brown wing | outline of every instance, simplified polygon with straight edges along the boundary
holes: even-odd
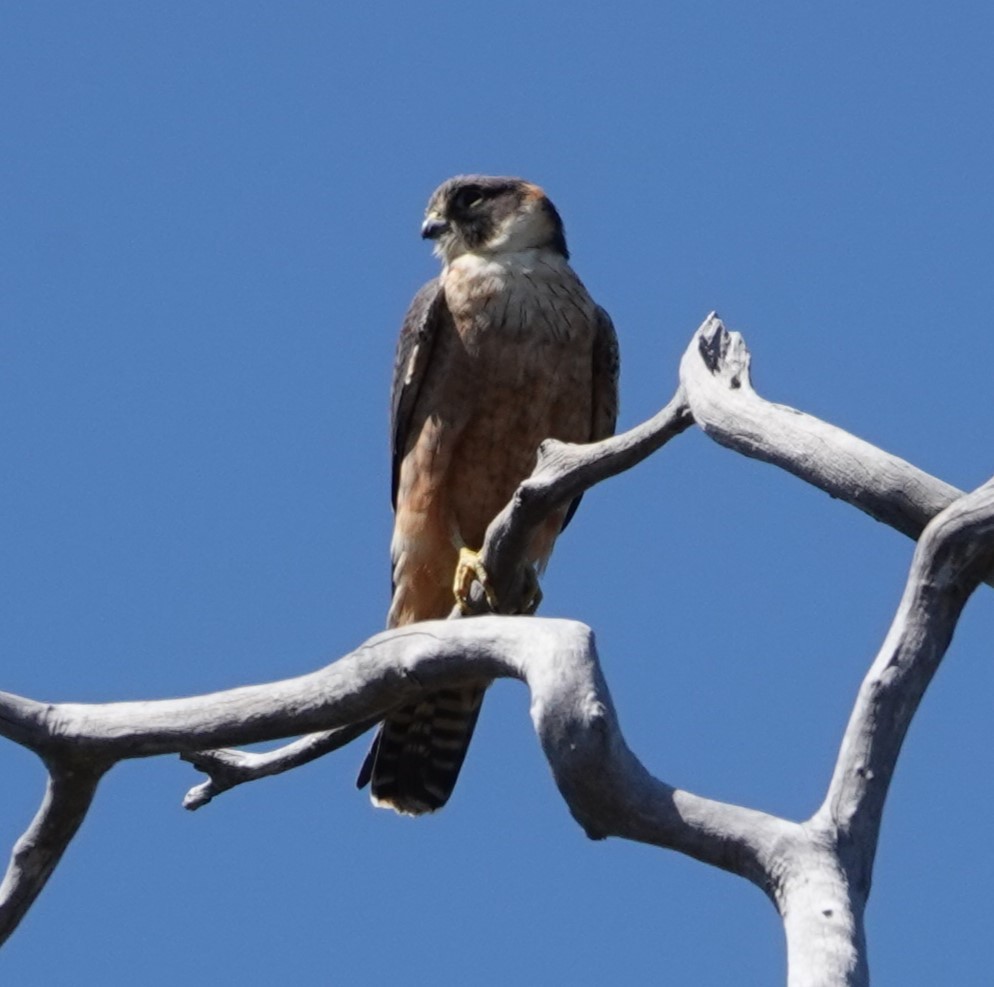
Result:
[[[620,364],[618,339],[611,318],[605,310],[598,306],[596,312],[596,332],[592,356],[593,368],[593,407],[591,441],[599,441],[614,434],[619,408],[619,386]]]
[[[404,318],[396,348],[391,395],[391,441],[392,475],[391,500],[395,510],[399,479],[400,466],[407,449],[411,418],[430,358],[440,320],[448,314],[440,279],[436,278],[422,286],[413,299]]]
[[[596,331],[592,354],[592,384],[593,394],[590,442],[599,441],[614,434],[619,408],[619,393],[620,357],[617,336],[610,315],[599,305],[596,309]],[[579,506],[582,497],[578,497],[569,505],[561,530],[566,528]]]

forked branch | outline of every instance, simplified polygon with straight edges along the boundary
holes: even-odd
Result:
[[[950,642],[964,605],[994,564],[994,479],[955,502],[928,525],[916,548],[909,578],[890,630],[861,687],[846,730],[827,796],[814,821],[835,831],[847,860],[847,870],[866,894],[868,890],[884,804],[905,735]]]
[[[753,390],[749,372],[751,357],[740,333],[729,332],[712,312],[693,336],[680,366],[680,384],[670,402],[649,420],[621,434],[595,444],[575,445],[549,440],[542,444],[534,471],[488,528],[481,558],[499,597],[512,613],[520,602],[523,586],[520,562],[533,533],[548,515],[603,480],[635,466],[694,423],[717,442],[739,453],[774,464],[915,539],[930,519],[962,495],[962,491],[840,429],[795,409],[766,401]],[[264,754],[242,754],[236,751],[210,752],[195,763],[210,775],[208,783],[191,791],[184,804],[194,809],[228,788],[235,777],[238,784],[290,769],[342,745],[341,736],[314,738]],[[486,602],[477,585],[473,599],[479,613],[486,612]]]
[[[826,800],[804,827],[807,841],[799,854],[784,855],[774,897],[783,918],[787,940],[790,987],[867,987],[869,978],[863,921],[884,805],[904,737],[926,689],[945,654],[964,604],[994,563],[994,480],[952,504],[927,526],[915,552],[905,590],[890,629],[862,685],[845,732]]]
[[[629,750],[622,736],[589,628],[571,620],[486,616],[470,620],[427,622],[379,634],[348,655],[321,670],[298,678],[184,699],[99,705],[39,703],[0,693],[0,733],[40,752],[52,766],[52,783],[39,816],[19,842],[0,895],[0,938],[9,934],[40,891],[83,817],[101,774],[120,760],[268,739],[320,729],[339,730],[382,717],[384,712],[425,690],[462,681],[511,677],[526,681],[532,694],[532,719],[554,775],[573,815],[592,837],[619,835],[681,850],[764,885],[772,847],[797,828],[757,812],[679,792],[652,777]]]
[[[680,385],[672,401],[651,420],[616,438],[585,447],[544,442],[535,471],[489,528],[482,559],[503,601],[520,589],[520,563],[532,531],[548,514],[607,477],[631,467],[695,422],[718,443],[775,464],[915,538],[925,528],[894,623],[859,694],[825,802],[811,821],[797,823],[679,791],[652,776],[628,749],[621,732],[589,628],[571,621],[508,617],[426,622],[377,635],[347,656],[309,676],[186,699],[139,703],[47,705],[0,692],[0,734],[37,752],[49,768],[50,784],[39,814],[16,846],[0,892],[0,942],[10,934],[38,894],[85,815],[102,774],[120,760],[178,752],[208,774],[208,781],[188,794],[186,804],[193,808],[236,785],[288,769],[342,746],[421,691],[473,680],[513,677],[528,683],[533,722],[560,791],[577,821],[592,838],[618,836],[680,851],[755,882],[775,900],[787,929],[791,987],[868,983],[862,920],[884,801],[904,735],[970,593],[994,565],[994,481],[969,496],[831,425],[757,397],[749,381],[749,355],[741,338],[712,315],[696,333],[682,362]],[[264,755],[223,748],[305,734],[304,738]]]

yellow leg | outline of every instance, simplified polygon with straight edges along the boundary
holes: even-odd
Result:
[[[488,574],[480,560],[479,553],[463,546],[459,552],[459,556],[454,578],[453,589],[457,604],[465,615],[473,612],[469,600],[473,583],[479,581],[491,610],[497,612],[498,602]]]

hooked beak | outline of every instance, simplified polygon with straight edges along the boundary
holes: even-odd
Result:
[[[449,222],[436,213],[431,213],[425,219],[421,227],[421,236],[425,239],[436,240],[449,230],[450,226]]]

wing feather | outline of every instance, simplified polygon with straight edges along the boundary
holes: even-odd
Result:
[[[619,382],[620,364],[619,347],[616,332],[609,314],[598,305],[596,309],[595,335],[592,353],[592,388],[593,394],[590,442],[599,441],[614,434],[619,408]],[[582,497],[578,497],[569,505],[561,530],[566,528],[579,506]]]
[[[591,441],[599,441],[614,434],[619,410],[619,389],[620,359],[617,335],[611,319],[607,312],[598,305],[596,312],[596,332],[593,349],[593,405]]]
[[[399,480],[400,466],[407,449],[412,413],[418,397],[441,321],[446,313],[444,292],[440,280],[436,278],[422,286],[413,299],[403,321],[396,349],[391,396],[391,447],[392,469],[391,500],[395,510]]]

